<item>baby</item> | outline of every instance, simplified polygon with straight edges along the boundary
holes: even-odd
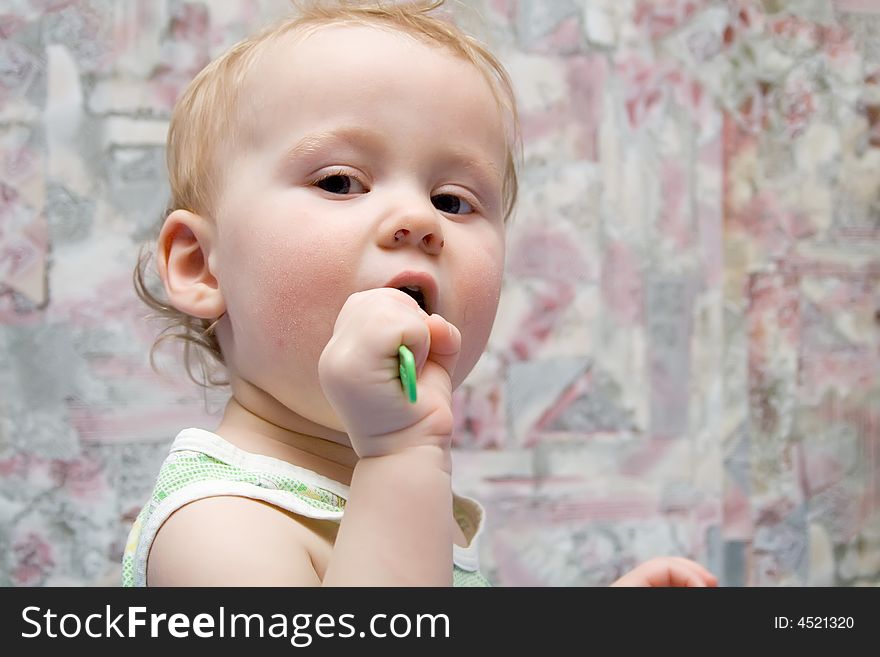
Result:
[[[488,340],[499,300],[505,251],[505,224],[516,199],[515,153],[518,135],[515,101],[507,74],[491,52],[434,13],[441,2],[342,4],[321,2],[237,45],[205,68],[189,86],[172,114],[167,151],[172,201],[157,241],[156,263],[167,301],[154,298],[143,283],[144,261],[137,270],[138,291],[151,306],[169,316],[187,345],[206,350],[225,367],[232,394],[216,430],[187,429],[177,435],[150,499],[133,526],[123,563],[123,585],[441,586],[489,584],[479,571],[474,540],[483,520],[480,505],[451,491],[452,393],[475,365]],[[621,585],[715,585],[714,577],[694,562],[676,557],[649,560],[616,582]],[[414,353],[418,396],[412,404],[400,385],[397,351],[402,344]]]

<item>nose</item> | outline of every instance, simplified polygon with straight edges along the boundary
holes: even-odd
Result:
[[[406,246],[415,246],[427,254],[432,255],[440,255],[445,244],[442,227],[437,211],[429,201],[425,204],[414,205],[404,211],[388,217],[382,226],[380,234],[381,245],[387,248],[400,248]]]

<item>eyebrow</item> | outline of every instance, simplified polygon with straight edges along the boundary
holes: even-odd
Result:
[[[324,148],[335,143],[342,143],[359,147],[372,152],[381,151],[381,135],[375,131],[355,127],[343,129],[319,132],[305,136],[285,152],[284,160],[289,161],[312,155]]]
[[[466,151],[456,149],[444,154],[442,158],[444,165],[455,165],[475,174],[483,183],[502,185],[504,177],[496,164],[489,159],[481,157]]]

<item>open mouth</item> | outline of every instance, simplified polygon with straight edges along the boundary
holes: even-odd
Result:
[[[399,290],[413,298],[422,310],[429,315],[438,311],[441,306],[437,283],[430,273],[422,271],[404,270],[383,285],[383,286]]]
[[[397,289],[407,294],[415,300],[423,311],[428,312],[425,296],[420,287],[416,286],[405,286],[399,287]]]

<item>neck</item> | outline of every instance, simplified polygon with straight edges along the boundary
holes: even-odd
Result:
[[[279,459],[310,470],[346,485],[350,484],[352,472],[358,457],[348,444],[346,435],[318,425],[288,411],[282,417],[274,417],[272,413],[258,412],[261,406],[252,402],[239,390],[235,390],[226,407],[223,418],[215,433],[242,450]]]

